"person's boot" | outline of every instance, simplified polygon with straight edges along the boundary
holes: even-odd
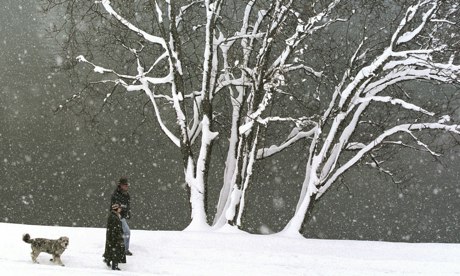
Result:
[[[116,263],[112,261],[112,270],[120,270],[118,267],[118,263]]]
[[[132,252],[131,252],[128,250],[126,250],[125,253],[127,256],[132,256],[133,255]]]
[[[102,260],[105,262],[108,267],[111,267],[110,260],[106,259]]]

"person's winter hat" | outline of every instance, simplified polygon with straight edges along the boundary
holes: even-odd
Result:
[[[116,209],[120,208],[120,205],[117,203],[116,203],[111,206],[112,210],[118,210]]]
[[[119,179],[119,183],[120,185],[124,185],[124,184],[128,185],[128,181],[127,177],[124,176]]]

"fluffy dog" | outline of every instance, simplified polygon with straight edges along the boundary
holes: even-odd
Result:
[[[56,240],[47,239],[41,238],[31,239],[29,234],[23,234],[23,241],[31,244],[32,251],[31,254],[32,260],[34,263],[38,263],[37,258],[41,252],[45,252],[52,255],[54,257],[49,260],[64,267],[60,257],[63,253],[69,244],[69,238],[64,236]]]

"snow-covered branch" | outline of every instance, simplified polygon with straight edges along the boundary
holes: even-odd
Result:
[[[317,24],[329,15],[332,11],[342,0],[333,0],[327,7],[327,8],[311,17],[308,20],[308,22],[304,22],[301,20],[299,20],[296,30],[295,34],[286,40],[286,47],[271,66],[268,72],[274,71],[278,68],[284,65],[294,49],[296,49],[299,44],[306,36],[311,34],[315,31],[319,30],[329,25],[333,20],[327,20],[326,19],[327,23],[323,23],[318,26]]]
[[[284,66],[282,70],[285,72],[286,72],[303,69],[306,72],[313,75],[318,78],[320,78],[323,74],[323,72],[314,70],[312,67],[302,64],[295,64],[297,65],[292,64],[288,64]]]
[[[89,64],[93,67],[93,71],[100,74],[109,73],[116,75],[118,78],[123,79],[135,80],[136,78],[135,76],[120,74],[115,71],[114,70],[105,68],[97,65],[87,60],[86,59],[83,55],[80,55],[76,57],[77,61],[80,62]]]
[[[300,131],[300,128],[295,127],[284,142],[279,145],[273,145],[267,148],[263,148],[258,150],[257,155],[257,159],[260,159],[269,157],[282,151],[288,148],[294,144],[298,141],[305,138],[312,137],[316,132],[317,128],[315,127],[308,131]]]
[[[411,7],[408,11],[406,18],[402,21],[403,25],[412,20],[413,17],[419,7],[430,2],[433,4],[433,7],[428,11],[423,14],[422,18],[422,22],[414,29],[403,34],[403,35],[399,36],[396,42],[396,46],[397,45],[408,42],[414,39],[422,30],[425,26],[428,20],[434,13],[437,8],[437,2],[435,1],[426,1],[422,3],[419,2],[416,6]]]
[[[432,130],[436,129],[457,134],[460,134],[460,125],[448,125],[440,123],[420,123],[418,124],[405,124],[399,125],[385,131],[380,135],[372,141],[368,143],[365,147],[360,150],[351,158],[347,162],[337,169],[335,173],[331,176],[328,179],[319,189],[316,199],[322,196],[338,177],[354,165],[366,154],[370,152],[383,142],[386,138],[400,132],[404,132],[408,133],[412,136],[414,131],[428,130]]]
[[[403,100],[394,98],[389,96],[369,96],[371,97],[359,98],[356,102],[356,103],[360,103],[368,101],[372,101],[386,103],[390,103],[394,105],[399,105],[408,110],[411,110],[424,113],[425,114],[431,116],[435,115],[434,114],[433,112],[430,112],[422,108],[411,103],[409,103]]]
[[[167,47],[166,42],[163,38],[156,36],[152,35],[144,31],[137,27],[121,16],[113,9],[109,0],[101,0],[100,2],[104,8],[109,14],[113,16],[122,24],[129,29],[133,31],[141,36],[146,40],[152,43],[161,45],[166,51]]]

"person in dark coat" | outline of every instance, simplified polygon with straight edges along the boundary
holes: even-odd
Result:
[[[111,207],[111,211],[108,217],[107,223],[105,251],[103,255],[104,261],[109,267],[111,266],[112,270],[120,270],[117,265],[120,263],[126,263],[126,258],[123,237],[123,233],[120,214],[122,210],[121,205],[115,202]]]
[[[121,205],[122,210],[120,214],[121,216],[121,220],[123,232],[123,236],[125,248],[126,252],[124,253],[129,256],[133,255],[129,249],[130,245],[130,229],[127,220],[131,218],[130,201],[130,195],[128,191],[129,186],[127,177],[122,176],[119,180],[117,187],[111,197],[111,205],[117,203]]]

